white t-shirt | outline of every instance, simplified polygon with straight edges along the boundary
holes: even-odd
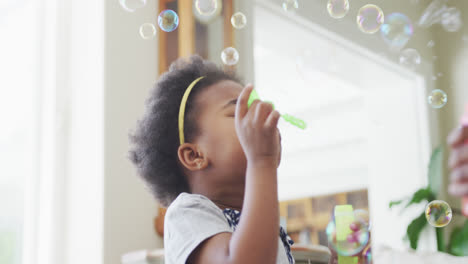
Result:
[[[223,212],[220,208],[205,196],[198,194],[181,193],[171,204],[166,211],[164,226],[164,240],[165,264],[184,264],[194,249],[202,242],[208,238],[223,232],[234,232]],[[289,264],[289,262],[284,244],[278,235],[278,251],[276,264]]]

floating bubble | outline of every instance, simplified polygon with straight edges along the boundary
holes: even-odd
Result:
[[[223,63],[230,66],[237,64],[239,60],[239,55],[238,51],[234,48],[233,47],[229,47],[225,49],[224,49],[221,54],[221,58]]]
[[[431,40],[427,43],[427,47],[431,48],[435,46],[435,42],[432,40]]]
[[[443,91],[439,89],[434,89],[428,97],[428,103],[432,106],[430,107],[437,108],[435,109],[441,108],[446,105],[447,101],[447,94]]]
[[[348,13],[350,8],[349,4],[349,0],[328,0],[327,7],[328,12],[331,17],[337,19],[343,18]]]
[[[121,5],[124,10],[129,12],[133,12],[137,9],[141,8],[145,6],[147,1],[145,0],[119,0],[120,5]]]
[[[400,64],[412,69],[417,68],[415,67],[421,63],[421,59],[420,55],[418,51],[414,49],[409,48],[404,50],[403,50],[400,55],[399,60]]]
[[[466,43],[468,43],[468,35],[464,35],[462,38],[462,40]]]
[[[369,235],[368,224],[360,220],[359,216],[356,216],[356,212],[344,212],[345,215],[341,216],[348,220],[352,223],[347,227],[337,227],[334,220],[330,221],[326,229],[327,238],[329,243],[338,255],[345,256],[352,256],[360,252],[365,248],[369,241]]]
[[[429,224],[435,227],[442,227],[447,226],[450,222],[452,218],[452,210],[449,205],[449,204],[444,201],[440,200],[434,200],[427,205],[426,208],[425,212],[426,218]]]
[[[413,26],[411,21],[408,17],[403,14],[399,13],[392,13],[386,17],[386,21],[381,28],[381,35],[384,40],[389,46],[391,50],[400,51],[408,42],[413,34]]]
[[[440,72],[438,73],[437,74],[438,77],[442,77],[443,75],[444,74]]]
[[[145,23],[141,25],[139,31],[141,37],[146,40],[154,38],[156,34],[156,29],[154,25],[150,23]]]
[[[459,31],[463,24],[461,18],[460,12],[461,11],[456,8],[453,7],[449,8],[442,14],[441,19],[441,23],[444,29],[449,32],[454,32]]]
[[[284,0],[282,6],[285,11],[294,11],[298,9],[299,5],[297,0]]]
[[[360,8],[358,12],[357,19],[358,28],[363,32],[368,34],[372,34],[378,31],[384,22],[384,14],[381,8],[372,4],[368,4]]]
[[[194,0],[192,6],[192,12],[196,20],[202,24],[208,25],[209,24],[214,20],[221,14],[223,7],[223,5],[222,0],[197,0],[199,1]]]
[[[362,254],[363,260],[363,264],[372,264],[372,258],[371,247],[369,247],[365,249]]]
[[[439,23],[441,20],[441,16],[445,11],[447,8],[446,3],[447,5],[448,0],[433,0],[426,9],[425,9],[418,22],[418,25],[421,27],[427,28],[436,23]]]
[[[171,32],[175,30],[178,27],[179,23],[179,18],[177,14],[177,13],[172,10],[164,10],[159,14],[158,19],[158,24],[161,29],[166,32]]]
[[[218,1],[216,0],[196,0],[195,3],[195,7],[197,12],[201,15],[206,16],[210,16],[214,14],[217,11],[218,7]]]
[[[355,211],[354,209],[354,214],[355,220],[365,224],[368,229],[370,229],[370,217],[368,211],[363,209],[356,209]]]
[[[247,23],[247,19],[245,15],[241,12],[236,12],[238,13],[233,14],[231,18],[231,23],[233,27],[237,29],[241,29],[245,27]]]

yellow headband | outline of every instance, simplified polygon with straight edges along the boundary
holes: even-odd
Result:
[[[179,128],[179,134],[180,144],[181,146],[184,142],[184,121],[185,107],[190,93],[193,88],[198,82],[199,81],[205,77],[203,76],[202,76],[193,81],[188,87],[184,94],[180,105],[179,114],[179,124],[178,122]]]

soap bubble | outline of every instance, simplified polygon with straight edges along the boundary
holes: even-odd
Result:
[[[328,0],[327,7],[328,12],[331,17],[337,19],[343,18],[348,13],[350,8],[348,0]]]
[[[456,8],[453,7],[449,8],[442,14],[441,19],[441,23],[444,29],[449,32],[454,32],[459,31],[462,26],[462,22],[460,14],[460,11]]]
[[[358,12],[357,19],[358,28],[363,32],[368,34],[372,34],[378,31],[384,22],[384,14],[381,8],[372,4],[368,4],[360,8]]]
[[[468,43],[468,35],[464,35],[462,38],[462,40],[466,43]]]
[[[297,0],[284,0],[282,6],[285,11],[294,11],[299,8],[298,2]]]
[[[245,15],[241,12],[236,12],[238,13],[233,14],[231,18],[231,23],[233,27],[237,29],[241,29],[245,27],[247,23],[247,19]]]
[[[431,48],[435,46],[435,44],[434,40],[430,40],[427,44],[427,47]]]
[[[156,34],[156,29],[154,25],[150,23],[145,23],[141,25],[139,31],[141,37],[146,40],[154,38]]]
[[[177,13],[172,10],[164,10],[159,14],[158,19],[158,24],[161,29],[166,32],[171,32],[175,30],[178,27],[179,23],[179,18],[177,14]]]
[[[419,20],[418,23],[419,26],[424,28],[428,28],[434,24],[441,22],[441,15],[444,13],[447,8],[446,3],[447,5],[448,0],[432,0],[432,1],[429,5],[424,11]]]
[[[399,13],[393,13],[386,17],[386,22],[382,25],[381,30],[381,35],[385,42],[389,45],[390,49],[398,51],[402,49],[409,41],[413,34],[413,26],[411,21],[408,17],[403,14]]]
[[[239,55],[238,51],[234,48],[233,47],[229,47],[225,49],[224,49],[221,54],[221,58],[223,63],[230,66],[237,64],[239,60]]]
[[[403,50],[400,55],[399,60],[400,64],[412,69],[417,68],[415,67],[421,63],[421,59],[420,55],[418,51],[414,49],[409,48],[404,50]]]
[[[354,209],[354,214],[355,220],[365,224],[368,230],[369,228],[370,230],[370,217],[368,211],[363,209],[356,209],[355,211]]]
[[[124,10],[130,12],[134,12],[136,9],[141,8],[145,6],[147,1],[145,0],[119,0],[120,5],[121,5]]]
[[[447,101],[447,94],[443,91],[439,89],[434,89],[428,97],[428,103],[432,106],[430,107],[437,108],[435,109],[441,108],[446,105]]]
[[[218,1],[216,0],[196,0],[195,2],[195,6],[196,10],[200,15],[209,16],[213,15],[217,10],[218,8]]]
[[[372,264],[372,258],[371,247],[369,247],[365,249],[362,254],[363,258],[363,264]]]
[[[443,227],[449,224],[452,218],[452,210],[449,205],[449,204],[444,201],[440,200],[434,200],[427,205],[426,208],[425,212],[426,218],[429,224],[435,227]]]
[[[369,231],[368,227],[369,225],[362,221],[361,221],[359,217],[356,217],[355,212],[348,212],[341,216],[341,217],[347,220],[352,220],[348,221],[349,225],[344,227],[336,226],[336,221],[334,220],[330,221],[326,228],[326,232],[329,244],[336,251],[338,255],[345,256],[352,256],[360,252],[365,248],[369,241]]]
[[[223,8],[223,5],[222,0],[194,0],[192,4],[192,12],[196,20],[202,24],[207,25],[214,21],[221,13]]]

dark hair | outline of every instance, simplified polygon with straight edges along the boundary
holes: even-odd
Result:
[[[196,122],[197,110],[194,104],[194,99],[204,88],[224,80],[230,80],[240,83],[239,79],[233,74],[227,73],[213,63],[202,59],[200,56],[194,55],[187,59],[179,59],[170,65],[169,71],[163,74],[157,82],[145,104],[145,112],[142,118],[137,123],[136,129],[128,135],[133,146],[129,152],[129,157],[136,167],[138,173],[143,179],[156,199],[164,206],[168,206],[181,192],[190,192],[188,182],[178,161],[177,151],[179,146],[178,117],[181,100],[188,86],[199,77],[204,76],[193,89],[187,101],[184,120],[184,133],[186,142],[190,142],[197,136],[198,130]]]

